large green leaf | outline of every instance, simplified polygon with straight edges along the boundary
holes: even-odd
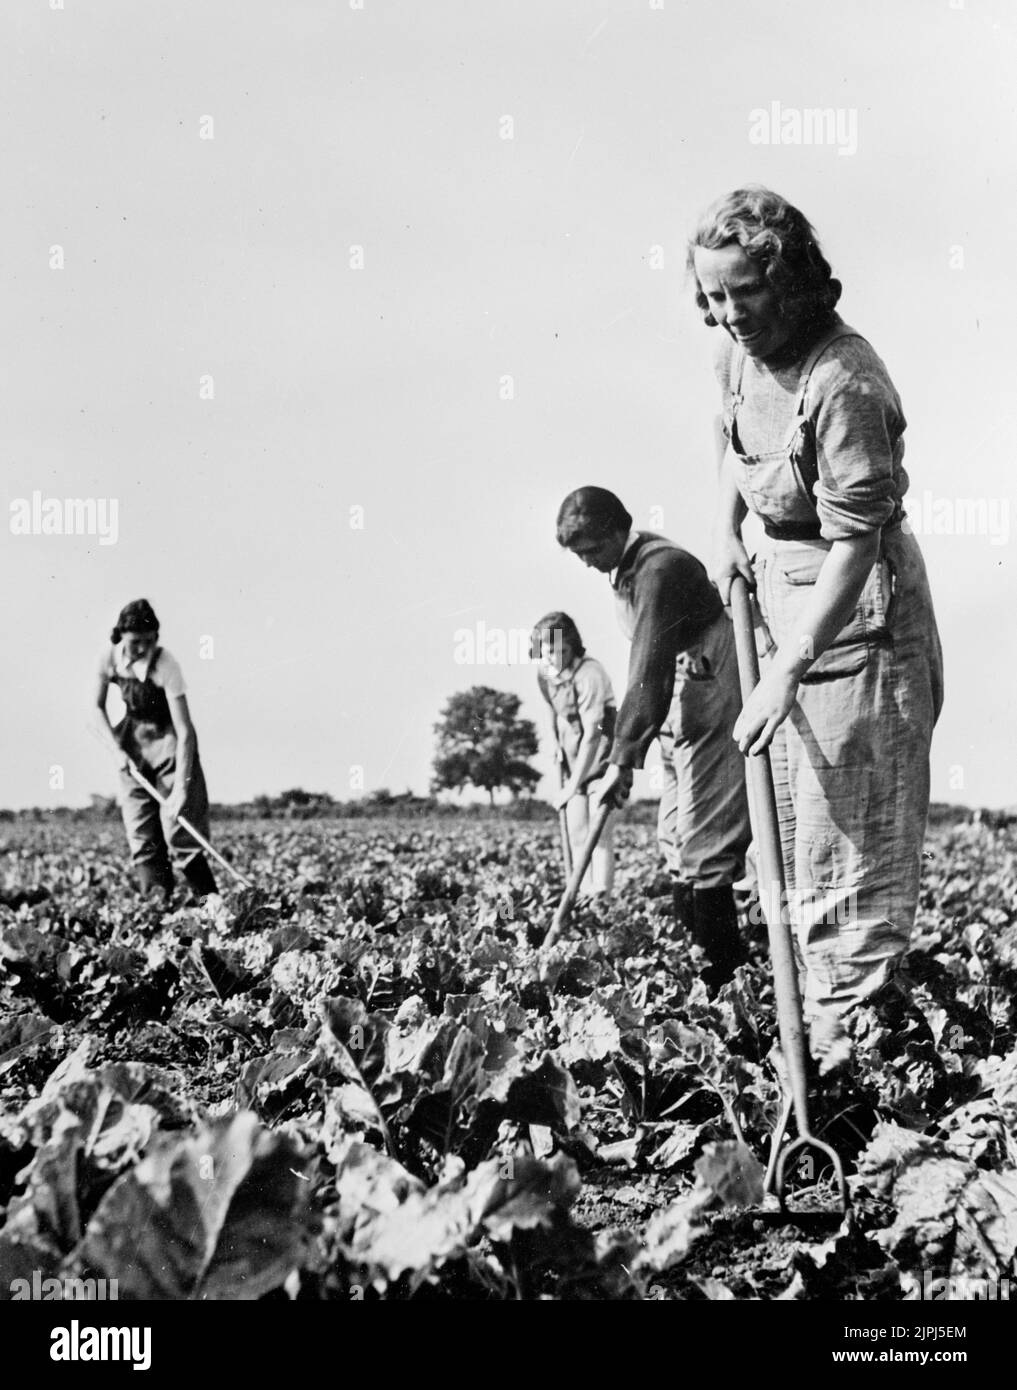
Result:
[[[301,1260],[309,1227],[307,1207],[308,1185],[303,1179],[304,1162],[291,1139],[262,1129],[253,1113],[245,1112],[217,1121],[187,1139],[164,1138],[143,1161],[109,1190],[89,1223],[78,1253],[84,1264],[118,1280],[120,1299],[254,1299],[280,1285]]]
[[[539,1062],[521,1075],[515,1077],[508,1086],[505,1104],[507,1116],[524,1124],[543,1125],[560,1132],[570,1130],[579,1122],[580,1114],[579,1094],[570,1072],[558,1062],[552,1053],[545,1052]]]
[[[579,1189],[579,1177],[571,1160],[560,1154],[547,1163],[524,1155],[488,1160],[467,1177],[425,1191],[413,1185],[395,1206],[390,1197],[405,1180],[397,1165],[366,1163],[361,1147],[350,1148],[355,1175],[352,1190],[368,1201],[343,1249],[352,1264],[364,1267],[375,1281],[392,1281],[404,1274],[427,1275],[448,1259],[460,1256],[483,1233],[498,1241],[508,1241],[514,1232],[548,1224],[556,1214],[566,1211]],[[342,1204],[348,1210],[351,1189],[343,1172],[338,1177]]]
[[[764,1194],[764,1169],[746,1145],[736,1140],[706,1144],[703,1155],[694,1164],[699,1182],[713,1192],[723,1206],[751,1206],[762,1202]]]
[[[852,1180],[853,1187],[874,1191],[895,1207],[895,1219],[888,1228],[875,1232],[875,1240],[907,1267],[933,1267],[957,1278],[971,1274],[997,1279],[1010,1275],[1017,1250],[1017,1171],[991,1173],[981,1170],[969,1159],[952,1154],[945,1144],[886,1123],[880,1126],[858,1164],[858,1176]]]

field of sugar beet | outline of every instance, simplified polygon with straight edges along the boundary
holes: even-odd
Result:
[[[790,1223],[762,1195],[761,1176],[782,1096],[764,929],[752,928],[751,961],[712,1003],[697,976],[693,949],[674,923],[648,825],[619,825],[619,890],[608,908],[582,908],[544,971],[536,949],[563,888],[554,823],[435,816],[413,820],[223,821],[216,844],[259,886],[161,914],[134,893],[118,822],[6,822],[0,839],[0,1299],[25,1278],[116,1278],[121,1299],[906,1300],[922,1278],[952,1279],[954,1290],[1014,1276],[1017,1220],[1017,830],[969,821],[930,829],[919,918],[903,982],[854,1019],[851,1073],[815,1084],[814,1128],[846,1158],[853,1206],[842,1220],[827,1173],[804,1161],[794,1176]]]

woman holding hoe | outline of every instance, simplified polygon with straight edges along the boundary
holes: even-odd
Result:
[[[539,660],[538,686],[550,709],[558,765],[564,774],[563,785],[554,800],[555,810],[564,810],[573,853],[579,856],[590,832],[589,786],[605,774],[616,720],[616,709],[610,679],[603,665],[587,654],[575,622],[564,612],[551,612],[538,622],[531,636],[531,654]],[[614,879],[613,825],[608,822],[594,851],[590,869],[584,879],[584,891],[610,895]]]
[[[119,801],[131,853],[143,894],[158,894],[167,902],[173,891],[172,857],[197,899],[216,892],[216,883],[203,852],[177,819],[183,815],[206,840],[209,834],[208,797],[180,667],[170,653],[158,644],[159,622],[149,603],[143,599],[128,604],[121,612],[100,663],[96,701],[104,734],[114,753],[119,771]],[[127,709],[123,720],[114,728],[105,709],[110,685],[117,685]],[[132,764],[143,779],[166,799],[164,806],[131,773]]]
[[[826,1070],[849,1055],[844,1024],[852,1009],[890,979],[907,947],[917,904],[920,863],[929,799],[929,753],[932,731],[942,704],[942,655],[924,564],[915,536],[902,527],[908,478],[903,466],[905,420],[894,384],[872,346],[834,312],[841,290],[806,218],[783,198],[763,188],[744,188],[725,197],[708,210],[691,238],[687,256],[704,324],[722,329],[716,363],[722,394],[721,490],[713,578],[726,604],[734,576],[741,574],[754,589],[771,638],[760,681],[737,720],[733,734],[743,754],[771,751],[791,919],[805,968],[804,1003],[814,1054]],[[763,553],[750,562],[740,532],[749,510],[761,519],[767,538]]]

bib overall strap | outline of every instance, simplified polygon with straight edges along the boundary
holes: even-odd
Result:
[[[809,353],[802,372],[795,414],[795,424],[803,417],[808,386],[812,373],[819,359],[833,342],[843,337],[862,337],[854,329],[845,324],[838,324],[832,331],[818,340]]]
[[[729,431],[733,428],[738,409],[743,400],[742,391],[742,385],[747,356],[744,348],[739,348],[736,380],[729,403]]]
[[[569,676],[568,685],[569,706],[567,716],[570,722],[582,733],[582,722],[578,706],[578,697],[575,684],[576,677],[581,667],[590,658],[583,656],[574,666]]]
[[[802,371],[794,416],[794,429],[804,414],[808,384],[812,373],[819,359],[832,343],[841,337],[862,337],[857,331],[845,324],[838,324],[830,332],[819,339],[810,350]],[[730,401],[730,422],[734,421],[739,407],[743,400],[742,389],[743,378],[748,354],[739,348],[735,382]]]

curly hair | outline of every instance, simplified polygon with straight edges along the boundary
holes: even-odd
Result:
[[[556,538],[561,546],[567,548],[581,536],[602,539],[620,531],[628,533],[632,526],[632,517],[617,496],[606,489],[594,486],[587,486],[575,490],[566,497],[559,508],[556,525]]]
[[[128,604],[122,609],[111,632],[111,639],[114,644],[119,643],[125,633],[158,632],[160,624],[154,611],[146,599],[139,599]]]
[[[541,618],[533,629],[531,636],[531,658],[539,660],[541,653],[541,640],[545,637],[551,637],[553,645],[558,646],[567,642],[575,657],[585,656],[585,648],[574,620],[567,614],[562,611],[553,611]]]
[[[797,328],[818,325],[831,317],[843,289],[822,252],[812,226],[802,212],[772,190],[756,185],[735,190],[710,206],[702,216],[687,246],[687,268],[695,283],[695,301],[707,327],[718,326],[695,271],[694,252],[699,248],[715,250],[737,243],[750,259],[760,264],[769,287],[777,296],[785,314]]]

